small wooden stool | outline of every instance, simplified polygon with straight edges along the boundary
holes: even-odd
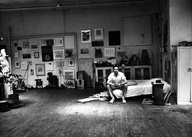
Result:
[[[36,88],[43,88],[43,83],[41,79],[35,79],[36,83]]]

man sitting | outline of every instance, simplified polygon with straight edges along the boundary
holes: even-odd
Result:
[[[122,102],[125,103],[126,103],[125,96],[127,89],[127,81],[125,76],[124,73],[123,73],[119,71],[119,67],[118,66],[114,66],[113,68],[113,72],[108,76],[107,87],[107,88],[112,99],[111,98],[110,103],[113,103],[115,101],[115,97],[113,96],[116,96],[118,98],[122,98]],[[117,90],[118,89],[120,90]]]

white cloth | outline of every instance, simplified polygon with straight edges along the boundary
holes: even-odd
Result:
[[[123,91],[119,89],[116,89],[112,91],[116,98],[122,98],[123,96]]]

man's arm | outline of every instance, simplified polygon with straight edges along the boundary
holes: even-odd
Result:
[[[108,85],[114,85],[114,83],[112,83],[111,73],[108,77],[107,82]]]

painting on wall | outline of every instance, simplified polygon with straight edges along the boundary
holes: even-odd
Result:
[[[81,30],[81,42],[84,43],[91,43],[91,30]]]
[[[21,70],[27,70],[28,64],[27,66],[27,62],[21,62]]]
[[[63,38],[54,38],[54,46],[63,46]]]
[[[105,48],[104,51],[104,56],[107,57],[115,57],[115,48]]]
[[[17,59],[19,58],[19,52],[15,52],[14,55],[16,60]]]
[[[74,67],[75,65],[74,59],[73,61],[72,59],[68,61],[70,62],[68,63],[69,65],[69,67]]]
[[[34,58],[39,58],[39,52],[34,52]]]
[[[53,71],[54,70],[54,66],[53,62],[49,62],[45,64],[46,70],[49,71]]]
[[[29,49],[29,42],[23,42],[23,49]]]
[[[45,64],[36,64],[36,75],[39,76],[45,76]]]
[[[94,39],[97,40],[103,40],[103,28],[95,28],[94,31]]]
[[[58,49],[53,51],[54,53],[54,59],[64,59],[65,55],[64,57],[64,49]]]
[[[121,45],[121,40],[120,31],[110,31],[108,32],[109,40],[109,46],[114,46]]]
[[[66,80],[73,80],[75,78],[74,73],[75,75],[74,70],[64,70],[65,81]]]
[[[18,69],[21,67],[20,64],[20,62],[19,61],[15,61],[15,68]]]
[[[31,54],[23,54],[22,57],[23,55],[23,59],[27,59],[31,58]]]
[[[31,43],[30,46],[31,50],[38,50],[38,43]]]
[[[65,42],[64,46],[65,44],[65,49],[71,49],[75,48],[75,36],[74,35],[70,35],[68,36],[64,36],[64,44]]]
[[[104,46],[104,41],[92,41],[92,47],[95,47]]]

